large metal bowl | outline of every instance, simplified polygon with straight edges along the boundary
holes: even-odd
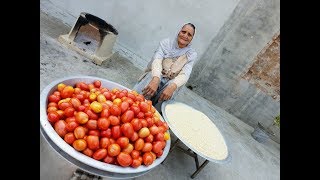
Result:
[[[147,166],[142,165],[138,168],[128,167],[123,167],[109,164],[99,161],[87,156],[80,152],[76,151],[73,147],[68,144],[57,134],[52,126],[49,122],[47,118],[47,113],[46,113],[48,101],[48,95],[53,93],[57,89],[57,85],[60,83],[73,86],[78,82],[82,81],[87,83],[91,83],[95,80],[101,80],[101,86],[111,89],[116,88],[121,89],[125,89],[130,90],[130,89],[119,84],[108,80],[96,77],[90,76],[73,76],[60,79],[56,80],[52,82],[43,89],[40,95],[40,124],[41,122],[40,130],[43,136],[46,140],[58,153],[60,155],[70,162],[82,169],[91,173],[98,175],[107,177],[120,178],[129,178],[136,177],[142,175],[146,173],[157,166],[165,159],[168,154],[170,148],[171,140],[167,140],[166,147],[164,148],[163,155],[155,160],[151,165]],[[164,121],[164,120],[161,116],[161,120]]]

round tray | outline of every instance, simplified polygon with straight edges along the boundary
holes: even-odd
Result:
[[[168,117],[166,115],[165,106],[169,104],[175,104],[173,103],[180,104],[181,104],[191,108],[197,111],[197,110],[190,106],[184,103],[175,101],[174,100],[170,100],[168,101],[164,101],[161,106],[162,114],[163,117],[167,123],[170,128],[170,129],[184,144],[194,152],[204,158],[212,162],[214,162],[219,164],[223,164],[227,163],[231,161],[231,157],[227,142],[226,142],[224,137],[220,130],[219,131],[222,137],[224,142],[225,142],[228,149],[228,154],[226,158],[221,160],[215,159],[208,156],[197,149],[195,148],[186,141],[184,137],[180,135],[178,131],[172,126],[170,121]],[[176,113],[178,113],[177,111]]]
[[[87,156],[80,152],[76,151],[73,147],[68,144],[57,134],[47,118],[46,108],[48,101],[48,95],[53,93],[57,89],[57,85],[60,83],[73,86],[78,82],[82,81],[87,83],[91,83],[95,80],[101,80],[101,86],[110,89],[116,88],[121,89],[125,89],[130,91],[130,89],[117,83],[104,79],[96,77],[90,76],[72,76],[53,81],[43,89],[40,95],[40,122],[41,126],[40,129],[41,133],[50,145],[63,157],[75,165],[87,171],[100,175],[110,177],[119,177],[124,178],[135,177],[144,174],[153,168],[157,166],[165,159],[168,154],[170,147],[171,139],[166,141],[166,146],[163,151],[163,155],[155,160],[151,165],[147,166],[142,165],[137,168],[129,167],[123,167],[115,165],[109,164],[99,161]],[[160,116],[161,121],[165,120]],[[169,129],[167,132],[169,133]]]

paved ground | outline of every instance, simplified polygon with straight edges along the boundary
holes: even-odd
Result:
[[[270,140],[263,144],[259,143],[252,138],[251,134],[253,128],[230,114],[199,96],[190,90],[185,88],[176,100],[183,102],[203,112],[214,122],[226,139],[233,160],[226,164],[218,164],[211,162],[193,179],[210,180],[276,180],[280,179],[280,144]],[[116,54],[109,63],[104,63],[100,66],[95,64],[90,60],[62,46],[57,40],[58,36],[69,32],[70,28],[59,20],[47,15],[45,10],[42,9],[40,21],[41,30],[40,35],[40,92],[51,82],[59,78],[76,75],[90,75],[112,80],[131,89],[142,72],[126,59]],[[168,157],[164,164],[161,164],[144,175],[134,178],[138,180],[151,179],[191,179],[190,176],[195,170],[195,166],[194,159],[178,150],[176,148]],[[44,180],[66,180],[70,178],[77,167],[64,159],[55,151],[48,144],[40,134],[40,178]],[[200,157],[199,161],[201,163],[205,160]],[[172,134],[172,140],[174,141],[176,137]],[[112,179],[106,177],[103,179]]]

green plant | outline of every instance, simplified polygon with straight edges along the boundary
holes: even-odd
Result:
[[[280,127],[280,114],[274,118],[274,124],[279,127]]]

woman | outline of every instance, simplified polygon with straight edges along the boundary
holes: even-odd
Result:
[[[143,94],[146,99],[150,99],[157,110],[161,113],[161,105],[163,101],[167,100],[174,99],[178,92],[181,88],[188,80],[190,76],[192,69],[194,63],[197,57],[197,54],[194,49],[191,48],[191,42],[194,36],[195,32],[195,27],[192,23],[188,23],[183,25],[176,37],[173,39],[166,38],[161,41],[159,46],[152,59],[149,63],[145,72],[139,79],[139,80],[132,90],[134,90],[141,94]]]

